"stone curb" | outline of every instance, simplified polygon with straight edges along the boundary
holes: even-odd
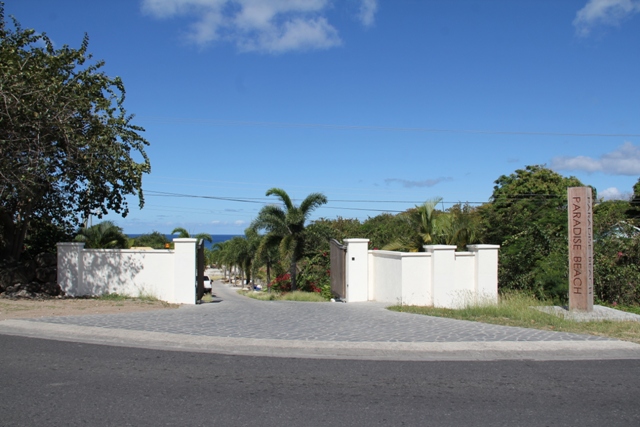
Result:
[[[589,360],[640,359],[640,345],[622,341],[547,341],[451,342],[447,343],[417,342],[354,342],[287,340],[198,336],[165,333],[43,323],[20,320],[5,320],[0,323],[0,334],[73,342],[174,351],[183,351],[232,355],[278,357],[331,359],[410,361],[471,361],[526,360],[548,361],[555,360]]]

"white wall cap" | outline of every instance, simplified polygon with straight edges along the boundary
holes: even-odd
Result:
[[[474,256],[476,255],[472,252],[457,252],[455,253],[456,257],[461,257]]]
[[[368,243],[369,241],[369,239],[361,238],[351,238],[347,239],[342,240],[347,243]]]
[[[84,246],[85,244],[85,242],[59,242],[58,241],[57,246]]]
[[[173,242],[186,243],[196,243],[198,239],[194,238],[175,238],[174,237]]]
[[[424,247],[426,251],[430,252],[437,251],[449,251],[453,250],[454,252],[457,247],[458,246],[452,245],[426,245],[422,247]]]
[[[402,257],[430,257],[431,255],[431,253],[425,252],[402,252],[400,253]]]
[[[468,249],[474,251],[480,250],[495,249],[499,249],[501,245],[483,244],[477,244],[475,245],[467,245]]]

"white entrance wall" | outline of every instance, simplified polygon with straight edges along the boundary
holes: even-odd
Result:
[[[425,245],[425,252],[409,253],[375,250],[367,251],[368,239],[345,239],[344,243],[347,247],[346,271],[347,285],[347,301],[377,301],[395,304],[431,306],[449,308],[460,308],[470,304],[497,303],[498,298],[497,275],[499,245],[468,245],[469,252],[455,252],[456,246],[440,245]]]
[[[58,255],[58,283],[68,296],[97,296],[109,293],[114,293],[136,297],[149,296],[172,303],[187,304],[195,304],[196,250],[196,239],[188,238],[175,238],[173,250],[99,249],[84,249],[84,243],[57,243]]]

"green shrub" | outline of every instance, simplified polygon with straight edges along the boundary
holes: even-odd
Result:
[[[328,301],[332,296],[331,292],[330,271],[330,257],[328,251],[322,251],[310,258],[305,258],[299,265],[303,268],[298,279],[299,290],[316,293]]]
[[[606,237],[596,241],[594,245],[594,295],[597,302],[624,305],[639,305],[640,301],[640,235],[632,238]]]

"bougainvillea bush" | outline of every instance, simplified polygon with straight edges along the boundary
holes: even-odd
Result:
[[[280,275],[279,275],[268,284],[269,289],[276,292],[291,292],[291,277],[290,273],[285,273]]]
[[[299,289],[305,291],[318,293],[328,300],[332,297],[331,291],[330,272],[330,257],[328,251],[320,251],[314,256],[306,259],[300,264],[302,268],[299,278]]]

